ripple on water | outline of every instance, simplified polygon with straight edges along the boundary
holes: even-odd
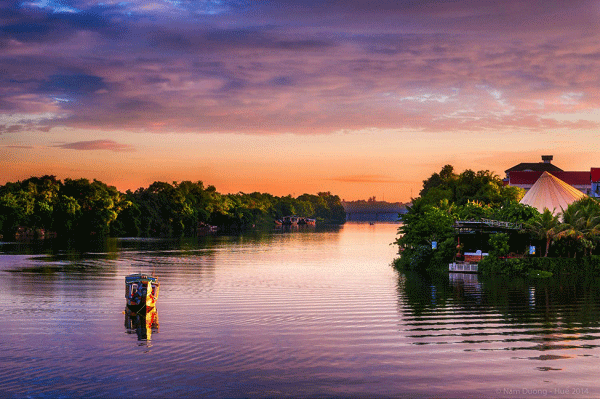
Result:
[[[278,234],[259,239],[216,237],[212,242],[123,241],[124,248],[115,252],[98,250],[92,255],[73,258],[17,258],[13,266],[34,269],[24,273],[0,271],[0,317],[3,329],[0,341],[0,393],[15,397],[300,397],[374,397],[497,397],[504,387],[562,387],[579,381],[597,393],[600,385],[595,379],[599,352],[600,314],[596,285],[590,282],[530,283],[479,280],[477,276],[426,277],[395,273],[389,265],[394,256],[393,241],[397,227],[349,225],[338,231],[311,235]],[[157,273],[162,284],[157,311],[159,322],[148,341],[124,325],[123,276],[134,272]]]

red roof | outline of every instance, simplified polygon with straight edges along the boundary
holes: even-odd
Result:
[[[590,185],[592,180],[592,175],[590,171],[553,171],[551,174],[561,180],[570,185]],[[509,185],[525,184],[529,184],[533,185],[543,173],[542,171],[514,171],[509,174],[510,180]],[[596,169],[596,173],[600,178],[600,168]]]
[[[600,181],[600,168],[591,168],[591,180],[592,182],[596,182]]]

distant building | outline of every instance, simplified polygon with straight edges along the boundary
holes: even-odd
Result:
[[[405,205],[399,202],[393,203],[382,201],[376,201],[375,196],[366,201],[362,200],[356,201],[342,201],[342,205],[345,209],[347,221],[361,221],[384,222],[396,222],[401,220],[401,214],[405,214],[407,210]]]
[[[600,197],[600,168],[592,168],[588,171],[564,171],[551,163],[553,159],[553,155],[543,155],[542,162],[534,163],[521,163],[510,168],[505,171],[506,175],[504,182],[506,185],[518,187],[528,190],[535,184],[545,171],[585,194],[596,197]]]
[[[588,195],[595,197],[600,197],[600,168],[591,168],[591,193]]]

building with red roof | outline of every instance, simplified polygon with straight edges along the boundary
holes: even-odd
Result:
[[[551,155],[542,156],[542,162],[536,163],[521,163],[510,168],[505,171],[506,175],[504,182],[508,185],[522,188],[528,190],[532,187],[544,172],[548,172],[557,178],[577,189],[583,193],[595,197],[600,197],[600,168],[592,168],[588,171],[564,171],[551,163],[553,156]]]

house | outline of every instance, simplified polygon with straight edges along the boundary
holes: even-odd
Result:
[[[521,163],[510,168],[505,171],[506,177],[504,180],[505,185],[513,186],[522,188],[527,191],[532,188],[545,171],[557,178],[587,195],[600,197],[600,168],[592,168],[588,171],[564,171],[551,163],[553,158],[553,155],[543,155],[542,162],[534,163]]]
[[[553,155],[542,155],[542,162],[534,163],[521,163],[510,168],[505,171],[507,178],[509,178],[511,172],[521,172],[525,171],[530,172],[544,172],[544,171],[552,173],[555,172],[562,172],[563,170],[551,163],[553,159]]]
[[[600,197],[600,168],[591,168],[591,191],[589,195],[593,197]]]

